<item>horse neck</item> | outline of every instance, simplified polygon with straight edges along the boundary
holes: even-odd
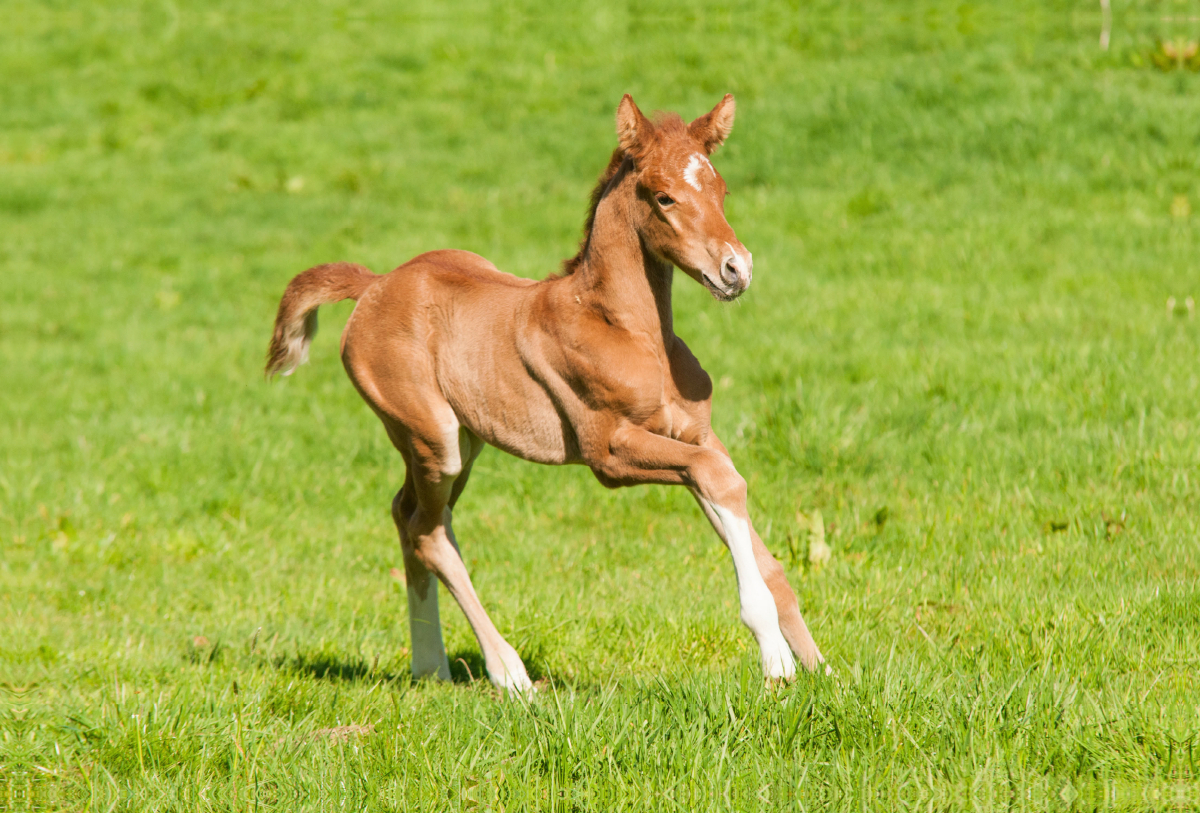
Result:
[[[603,310],[608,320],[628,330],[661,335],[665,347],[673,338],[673,318],[671,296],[673,267],[649,253],[642,243],[632,219],[635,210],[636,188],[633,178],[624,174],[614,180],[614,185],[599,203],[583,260],[571,277],[580,301]]]

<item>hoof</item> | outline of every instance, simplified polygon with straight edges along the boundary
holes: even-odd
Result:
[[[494,686],[510,696],[519,695],[530,698],[534,693],[534,687],[523,663],[515,651],[509,647],[510,651],[501,653],[494,663],[488,664],[488,670],[489,678]]]
[[[762,664],[765,677],[770,680],[779,680],[790,681],[795,678],[796,670],[795,662],[789,647],[782,637],[778,635],[778,640],[762,645]]]

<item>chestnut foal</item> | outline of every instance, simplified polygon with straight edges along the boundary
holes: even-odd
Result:
[[[710,425],[712,382],[683,341],[673,333],[671,295],[674,266],[704,286],[720,301],[731,301],[748,289],[753,260],[724,217],[725,184],[708,159],[733,128],[735,105],[732,95],[689,125],[673,114],[650,122],[626,94],[616,112],[619,146],[594,193],[581,250],[558,274],[537,282],[510,276],[472,252],[447,250],[424,253],[384,276],[347,262],[317,266],[294,277],[282,297],[268,354],[267,374],[289,373],[306,359],[319,305],[349,298],[358,300],[341,339],[341,357],[352,383],[381,420],[408,467],[404,484],[391,505],[406,567],[414,677],[450,678],[438,613],[437,580],[445,584],[473,626],[492,683],[509,691],[526,692],[532,685],[518,653],[498,632],[474,591],[452,530],[452,510],[466,484],[472,464],[486,443],[527,460],[548,464],[584,463],[606,487],[651,483],[687,486],[733,557],[742,619],[757,639],[768,678],[793,678],[796,658],[810,671],[823,662],[780,565],[757,536],[747,512],[747,487]]]

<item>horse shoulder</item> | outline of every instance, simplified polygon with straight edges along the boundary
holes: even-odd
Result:
[[[663,403],[666,368],[650,337],[627,331],[588,313],[571,330],[573,340],[564,346],[567,368],[565,378],[571,383],[572,388],[589,407],[614,413],[625,419],[640,423],[648,419]]]
[[[649,338],[620,328],[586,307],[578,307],[573,297],[559,297],[551,286],[536,302],[530,314],[530,324],[535,327],[522,344],[526,366],[556,404],[555,408],[576,439],[581,461],[590,463],[607,449],[609,436],[620,425],[631,422],[641,426],[654,420],[663,403],[666,363]]]

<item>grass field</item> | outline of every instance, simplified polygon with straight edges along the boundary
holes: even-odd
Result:
[[[522,3],[405,17],[364,3],[315,9],[192,3],[77,7],[16,1],[0,9],[0,738],[0,809],[696,809],[1189,809],[1200,804],[1200,543],[1200,72],[1165,58],[1160,43],[1200,39],[1196,3],[1113,4],[1110,47],[1097,45],[1104,19],[1090,2],[1053,11],[961,5],[774,10],[728,5],[673,17],[669,6],[583,4],[559,17]],[[751,635],[739,624],[731,561],[686,493],[655,487],[606,492],[584,468],[548,469],[485,451],[456,513],[456,532],[483,602],[543,685],[532,703],[502,701],[487,684],[471,629],[443,593],[443,613],[455,684],[411,683],[404,589],[388,572],[402,564],[388,510],[403,464],[342,373],[336,339],[352,303],[326,308],[310,366],[268,385],[260,370],[276,302],[290,276],[316,263],[347,258],[383,271],[428,248],[470,248],[520,276],[544,276],[576,248],[589,190],[614,144],[613,109],[626,90],[643,106],[700,115],[729,90],[738,96],[737,127],[714,161],[729,183],[728,218],[756,259],[755,285],[739,303],[723,306],[682,276],[676,284],[676,326],[717,382],[713,421],[749,482],[755,522],[786,565],[809,625],[837,673],[764,688]],[[805,517],[821,511],[833,556],[813,566]]]

